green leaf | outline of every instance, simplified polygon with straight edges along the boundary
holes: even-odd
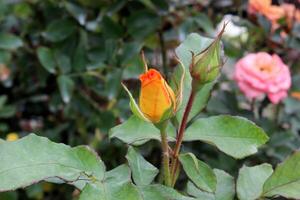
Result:
[[[99,184],[87,184],[83,189],[80,196],[79,200],[105,200],[109,199],[105,196],[105,191],[103,186]]]
[[[150,35],[154,33],[159,26],[160,24],[160,20],[158,16],[148,10],[140,10],[138,11],[133,13],[129,18],[127,23],[128,25],[128,33],[134,38],[138,40],[144,39],[145,38]],[[147,25],[147,26],[144,25],[148,24]]]
[[[204,85],[201,89],[197,91],[193,105],[190,113],[189,114],[188,121],[189,121],[199,114],[206,106],[211,94],[212,89],[215,84],[213,81],[212,83],[208,83]],[[190,82],[185,81],[184,85],[183,94],[183,101],[181,107],[176,114],[176,117],[178,121],[181,121],[183,116],[186,105],[187,105],[188,99],[187,97],[189,97],[191,89],[190,84]]]
[[[108,187],[111,191],[111,187],[118,188],[122,188],[123,185],[128,183],[131,182],[131,175],[129,167],[124,164],[117,167],[112,170],[105,173],[105,178],[103,182],[101,183],[87,184],[83,190],[80,196],[80,199],[83,200],[87,199],[88,200],[94,200],[92,199],[99,200],[104,199],[106,200],[112,198],[109,196],[111,196],[110,192],[108,189]]]
[[[105,177],[103,181],[87,184],[83,190],[80,196],[80,200],[117,200],[121,199],[128,200],[142,200],[140,195],[136,186],[132,184],[131,179],[130,168],[124,164],[112,170],[105,173]]]
[[[57,51],[55,51],[54,54],[55,59],[60,70],[63,74],[69,73],[71,70],[71,61],[70,57],[66,55],[61,52]]]
[[[76,25],[70,20],[64,19],[61,19],[54,21],[49,24],[44,34],[44,37],[48,40],[52,42],[59,42],[64,40],[70,36],[76,29]]]
[[[3,108],[7,101],[7,96],[5,95],[1,95],[0,98],[0,110]]]
[[[134,143],[142,144],[152,139],[160,140],[160,133],[158,129],[152,124],[148,122],[146,122],[142,120],[136,116],[133,115],[125,122],[111,129],[109,133],[111,139],[112,138],[117,138],[128,144],[136,144]]]
[[[216,175],[217,179],[217,184],[215,193],[211,193],[203,191],[198,188],[193,183],[189,181],[187,185],[187,193],[191,195],[200,199],[211,200],[233,200],[235,195],[235,189],[234,178],[222,170],[215,169],[213,170]]]
[[[188,154],[181,154],[179,158],[184,170],[191,181],[193,181],[196,186],[205,191],[210,192],[214,192],[216,189],[217,180],[215,175],[213,171],[208,165],[201,161],[196,158],[194,154],[190,153],[186,153]]]
[[[9,118],[15,115],[17,110],[16,106],[14,105],[7,105],[3,106],[0,110],[0,118]]]
[[[50,73],[51,73],[55,74],[56,72],[56,68],[55,70],[56,65],[54,55],[51,49],[50,49],[46,47],[39,47],[37,51],[38,58],[43,67]]]
[[[292,198],[299,199],[300,197],[300,169],[299,171],[300,163],[300,152],[298,151],[295,153],[282,163],[277,166],[274,172],[266,181],[263,188],[263,196],[268,197],[270,197],[278,195],[288,198]]]
[[[151,0],[138,0],[151,10],[154,10],[155,12],[156,8],[154,4],[153,4]]]
[[[243,158],[249,155],[253,154],[257,152],[257,148],[266,143],[268,137],[263,130],[252,122],[245,118],[223,115],[219,115],[221,116],[217,116],[206,118],[202,118],[195,121],[191,126],[187,128],[184,138],[184,141],[192,141],[199,140],[211,144],[215,145],[218,149],[231,156],[235,158]]]
[[[172,188],[164,186],[165,185],[153,184],[155,185],[139,186],[138,188],[143,197],[143,200],[170,200],[168,199],[177,200],[196,200],[193,198],[184,196]]]
[[[65,4],[65,6],[68,12],[78,21],[80,25],[84,25],[86,21],[87,14],[85,10],[82,7],[78,6],[75,4],[68,2],[64,2]]]
[[[143,144],[152,139],[160,141],[161,138],[159,130],[155,127],[152,123],[146,122],[142,120],[136,116],[132,115],[128,120],[121,124],[111,129],[110,128],[109,134],[110,138],[117,138],[128,144],[139,145]],[[169,136],[169,141],[174,141],[174,137],[173,135],[175,132],[174,127],[173,127],[169,125],[167,129],[167,132]]]
[[[23,44],[22,40],[18,37],[12,34],[6,33],[0,33],[0,49],[13,50],[14,50],[22,46],[23,46]]]
[[[29,3],[25,2],[21,2],[17,4],[15,4],[14,9],[14,15],[23,19],[27,19],[29,17],[33,15],[33,11]]]
[[[106,39],[107,38],[117,39],[123,36],[121,35],[124,35],[124,31],[120,23],[118,23],[112,20],[110,17],[104,16],[102,20],[102,27],[103,33]]]
[[[233,200],[235,195],[235,183],[234,178],[222,170],[216,169],[214,169],[214,173],[216,174],[217,180],[217,185],[215,193],[215,199],[218,200]]]
[[[240,200],[253,200],[258,199],[261,195],[263,191],[263,186],[265,182],[268,178],[273,172],[272,166],[269,164],[262,164],[257,166],[251,167],[244,166],[240,169],[238,178],[237,183],[237,193]]]
[[[189,181],[188,180],[187,187],[187,193],[190,195],[200,199],[201,200],[215,200],[215,198],[214,193],[207,192],[199,189],[193,182]]]
[[[128,150],[128,152],[126,156],[127,159],[132,172],[133,179],[136,185],[148,185],[151,183],[158,173],[158,169],[150,163],[147,161],[137,152],[135,150],[133,147],[129,147]]]
[[[87,184],[83,190],[80,196],[79,200],[122,200],[143,200],[136,186],[129,182],[124,184],[119,185],[109,184],[99,182],[97,183],[91,184]]]
[[[118,95],[120,92],[121,87],[120,83],[122,80],[122,70],[116,69],[115,70],[110,72],[110,73],[106,75],[106,82],[104,87],[105,87],[103,91],[108,98],[109,99],[116,99]]]
[[[75,84],[72,79],[68,76],[64,75],[62,75],[57,78],[57,82],[59,87],[60,93],[64,102],[67,103],[69,103],[71,99]]]
[[[111,183],[122,185],[123,184],[131,181],[131,172],[129,167],[125,164],[123,164],[105,173],[105,178],[106,182]]]
[[[127,63],[132,60],[135,56],[139,55],[139,51],[140,52],[142,47],[142,43],[136,42],[129,42],[124,44],[124,48],[122,50],[122,54],[120,58],[120,59],[123,64],[128,64],[132,69],[132,66]],[[138,68],[137,71],[140,71],[140,69],[143,69],[140,64],[139,69]]]
[[[3,200],[18,200],[18,195],[17,191],[12,191],[14,192],[6,192],[0,193],[0,199]]]
[[[0,63],[6,64],[9,63],[10,59],[11,61],[12,53],[10,51],[6,50],[4,50],[0,49]]]
[[[202,28],[204,31],[210,35],[214,35],[216,33],[214,33],[215,31],[214,26],[210,18],[209,16],[208,18],[208,15],[202,12],[200,12],[193,18],[195,22],[196,22],[198,26]]]
[[[43,180],[58,182],[57,180],[74,185],[80,189],[83,188],[86,183],[96,180],[102,180],[104,177],[105,166],[95,152],[84,146],[81,146],[73,148],[63,144],[59,144],[52,142],[46,138],[41,137],[31,134],[30,135],[14,142],[4,142],[0,143],[0,155],[1,159],[0,166],[0,192],[18,189],[19,188],[24,187]]]

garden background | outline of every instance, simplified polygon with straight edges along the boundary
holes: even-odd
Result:
[[[294,5],[287,20],[280,20],[275,24],[269,16],[259,10],[254,13],[249,11],[249,2],[240,0],[101,0],[28,0],[24,1],[12,0],[0,0],[0,138],[7,140],[14,140],[25,136],[32,132],[58,142],[74,146],[87,144],[97,151],[109,170],[125,162],[127,146],[117,139],[109,139],[109,129],[125,121],[131,114],[128,97],[120,83],[125,83],[138,96],[140,85],[139,76],[143,71],[143,65],[139,51],[144,50],[149,66],[156,68],[168,79],[176,66],[175,49],[190,33],[195,32],[208,37],[215,37],[222,27],[224,23],[228,23],[223,38],[225,62],[220,80],[214,87],[208,104],[199,117],[221,114],[228,114],[246,117],[262,127],[270,137],[270,141],[260,149],[258,153],[241,160],[235,160],[207,144],[196,142],[185,143],[182,151],[190,151],[214,168],[222,169],[236,177],[239,170],[244,164],[249,166],[266,162],[276,165],[284,160],[300,147],[300,20],[299,1],[273,1],[271,5],[280,6],[287,4]],[[292,76],[292,85],[286,98],[276,105],[270,102],[267,97],[256,101],[249,101],[240,90],[234,78],[235,63],[249,53],[265,52],[278,55],[289,68]],[[69,185],[57,185],[43,182],[14,192],[0,193],[0,200],[27,199],[76,199],[80,193]],[[159,168],[161,160],[160,147],[158,142],[152,141],[139,148],[147,160]],[[182,174],[176,187],[184,188],[187,178]]]

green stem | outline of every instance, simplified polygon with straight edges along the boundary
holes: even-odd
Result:
[[[174,151],[171,167],[171,171],[172,183],[171,181],[172,186],[174,186],[176,182],[177,176],[176,176],[178,168],[179,168],[179,162],[178,158],[181,146],[183,139],[185,129],[188,121],[188,117],[192,107],[195,97],[195,92],[193,88],[192,90],[189,99],[184,112],[180,127],[178,132],[175,146]]]
[[[165,185],[170,186],[171,186],[171,180],[169,164],[170,162],[169,151],[169,147],[168,143],[166,130],[167,126],[167,122],[168,121],[164,122],[163,123],[160,127],[161,136],[162,152],[163,161],[162,163],[163,167],[164,181]]]

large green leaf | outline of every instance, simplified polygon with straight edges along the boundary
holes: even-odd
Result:
[[[257,152],[257,148],[266,143],[268,137],[263,130],[252,122],[244,118],[224,115],[219,115],[221,116],[217,116],[206,118],[202,118],[195,121],[191,126],[187,128],[184,138],[184,141],[193,141],[198,140],[206,142],[215,145],[218,149],[231,156],[237,158],[242,158]]]
[[[233,200],[235,195],[235,189],[234,178],[222,170],[215,169],[213,170],[217,178],[216,192],[212,193],[206,192],[202,190],[198,189],[196,185],[189,181],[187,185],[187,192],[192,196],[199,198],[199,200]]]
[[[117,138],[128,144],[140,145],[152,139],[161,141],[160,140],[161,138],[159,130],[155,127],[152,123],[146,122],[134,115],[133,114],[128,120],[121,124],[111,129],[109,133],[111,139],[112,138]],[[173,127],[169,126],[167,130],[169,137],[168,139],[171,141],[174,141],[174,137],[175,131]]]
[[[22,40],[18,37],[12,34],[4,33],[0,33],[0,49],[13,50],[22,46],[23,44]]]
[[[56,68],[56,64],[53,52],[52,51],[52,50],[46,47],[39,47],[37,51],[38,58],[43,67],[49,72],[51,73],[55,73],[56,71],[55,66]]]
[[[135,150],[133,147],[129,147],[128,152],[126,156],[127,159],[132,172],[133,179],[136,185],[146,185],[150,184],[158,173],[158,169],[150,163],[148,162],[137,152]]]
[[[181,154],[179,158],[180,161],[183,167],[183,168],[190,180],[194,182],[196,186],[205,191],[209,192],[213,192],[216,190],[216,186],[217,182],[216,176],[213,171],[208,165],[201,161],[196,158],[194,154],[190,153],[186,153],[188,154]]]
[[[263,186],[265,182],[268,178],[273,172],[272,166],[269,164],[262,164],[257,166],[251,167],[244,166],[240,169],[238,178],[237,183],[237,193],[240,200],[253,200],[258,199],[261,195],[263,191]]]
[[[142,194],[143,200],[196,200],[193,198],[184,196],[172,188],[167,187],[163,185],[155,184],[154,185],[140,186],[138,188],[141,194]]]
[[[1,160],[0,165],[0,192],[13,190],[30,185],[37,182],[44,180],[56,182],[65,182],[74,185],[80,189],[84,187],[87,182],[92,182],[96,180],[102,180],[104,177],[105,166],[95,152],[84,146],[81,146],[73,148],[63,144],[59,144],[52,142],[46,138],[41,137],[31,134],[30,135],[14,142],[4,142],[0,143],[0,156]]]
[[[278,195],[288,198],[292,198],[299,199],[300,197],[300,152],[296,152],[286,160],[282,163],[277,166],[274,172],[266,181],[263,188],[263,196],[270,197]]]
[[[67,38],[76,30],[76,26],[71,20],[65,19],[60,19],[50,23],[47,27],[46,32],[45,30],[44,36],[45,38],[52,42],[58,42],[63,40]]]

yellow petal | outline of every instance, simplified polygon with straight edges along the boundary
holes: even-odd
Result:
[[[153,69],[150,70],[140,76],[141,84],[141,88],[139,102],[140,108],[143,113],[154,123],[159,122],[165,112],[171,108],[175,110],[175,96],[173,91],[167,83],[163,78],[159,72]]]
[[[19,139],[19,137],[17,133],[9,133],[6,137],[6,141],[14,141],[18,139]]]

